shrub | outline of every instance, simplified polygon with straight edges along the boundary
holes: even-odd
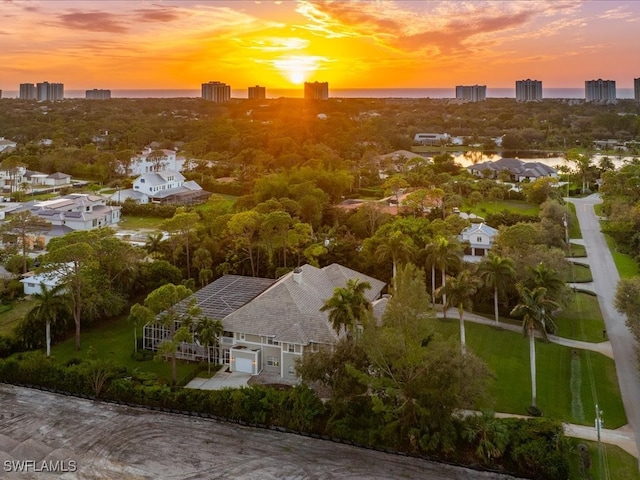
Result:
[[[0,358],[5,358],[17,351],[18,347],[17,341],[16,341],[15,337],[8,335],[0,335]]]
[[[174,216],[176,209],[176,205],[164,204],[140,204],[132,200],[128,200],[122,203],[122,215],[133,215],[145,217],[151,217],[170,218]]]
[[[508,419],[510,441],[505,454],[506,465],[510,471],[530,478],[550,480],[568,479],[569,471],[565,453],[567,448],[562,426],[560,422],[543,419],[520,420]]]

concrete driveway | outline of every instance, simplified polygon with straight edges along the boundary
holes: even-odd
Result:
[[[634,433],[637,445],[640,446],[640,380],[637,366],[636,343],[625,324],[625,317],[616,311],[614,305],[614,298],[617,285],[620,278],[612,257],[600,228],[599,220],[594,211],[593,205],[601,203],[600,195],[592,195],[585,198],[571,198],[566,200],[575,204],[578,218],[592,273],[594,290],[596,291],[607,330],[607,334],[612,347],[621,394],[629,424]],[[606,411],[604,417],[606,421]]]
[[[228,372],[224,369],[217,371],[213,377],[209,378],[201,378],[197,377],[191,380],[186,386],[186,388],[190,388],[208,390],[218,390],[226,388],[236,388],[245,387],[248,385],[248,381],[251,375],[247,373],[235,372]]]

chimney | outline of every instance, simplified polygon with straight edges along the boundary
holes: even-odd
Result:
[[[302,270],[300,267],[296,267],[293,272],[293,279],[296,283],[301,284],[302,284]]]

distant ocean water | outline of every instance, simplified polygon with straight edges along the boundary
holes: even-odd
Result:
[[[367,89],[360,88],[346,89],[329,89],[329,96],[336,98],[455,98],[455,88],[389,88]],[[200,97],[201,93],[200,89],[134,89],[126,90],[112,89],[112,98],[187,98]],[[543,90],[543,98],[554,98],[585,99],[584,88],[548,88]],[[277,98],[281,97],[298,98],[303,97],[303,89],[271,89],[267,87],[266,92],[267,98]],[[487,98],[515,98],[515,88],[487,88]],[[633,88],[617,88],[617,98],[626,99],[635,97]],[[64,94],[65,98],[85,98],[85,90],[65,90]],[[232,89],[231,98],[247,98],[247,89]],[[18,98],[18,91],[12,90],[4,90],[2,96],[4,98]]]

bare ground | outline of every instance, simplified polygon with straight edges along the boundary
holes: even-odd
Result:
[[[168,414],[80,399],[0,384],[0,477],[11,479],[35,479],[50,478],[90,480],[95,479],[336,479],[394,479],[399,478],[441,480],[506,479],[511,477],[474,471],[402,456],[392,455],[295,435],[196,418]],[[32,460],[36,462],[54,459],[77,462],[77,472],[60,473],[7,473],[6,460]]]

